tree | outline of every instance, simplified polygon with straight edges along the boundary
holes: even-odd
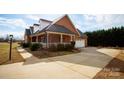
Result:
[[[104,29],[91,32],[87,32],[84,34],[87,34],[88,38],[88,45],[91,46],[112,46],[116,47],[114,46],[124,47],[124,27],[122,26],[120,27],[113,27],[109,29],[105,30]]]
[[[7,34],[5,38],[5,42],[8,42],[9,40],[9,35]]]
[[[0,42],[4,42],[4,38],[2,37],[0,37]]]

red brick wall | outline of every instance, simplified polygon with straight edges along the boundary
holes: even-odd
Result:
[[[71,37],[67,35],[63,35],[63,42],[70,42],[71,41]]]
[[[73,25],[69,20],[66,15],[65,17],[64,17],[55,24],[61,25],[69,29],[70,31],[75,32],[78,34]]]
[[[49,43],[60,43],[61,35],[57,34],[49,34]],[[71,38],[71,37],[67,35],[63,35],[63,42],[70,42]]]
[[[58,34],[49,34],[49,41],[47,42],[52,43],[59,43],[60,41],[60,35]]]
[[[27,43],[31,42],[31,37],[29,36],[24,36],[24,38],[27,42]]]

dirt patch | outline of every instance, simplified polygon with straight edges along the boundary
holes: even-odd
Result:
[[[98,73],[97,74],[94,78],[95,79],[124,79],[124,52],[122,52],[114,58],[111,62]]]

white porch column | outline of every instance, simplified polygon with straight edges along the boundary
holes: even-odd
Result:
[[[47,33],[47,42],[46,40],[47,46],[46,45],[47,49],[49,45],[49,33]]]
[[[75,40],[75,34],[74,36],[74,42]]]
[[[36,36],[36,41],[38,44],[38,36]]]
[[[63,35],[61,34],[60,42],[62,45],[63,41]]]
[[[71,42],[72,40],[72,34],[71,36]]]

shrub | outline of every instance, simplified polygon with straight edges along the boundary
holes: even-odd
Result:
[[[39,44],[39,49],[42,50],[43,49],[43,45],[41,44]]]
[[[38,50],[41,46],[42,48],[42,45],[37,43],[33,44],[31,44],[30,49],[31,51],[35,51]]]
[[[57,50],[60,51],[64,51],[65,49],[64,44],[58,44],[57,46]]]
[[[57,47],[53,44],[49,46],[49,50],[52,51],[57,51]]]
[[[27,48],[32,44],[28,43],[21,43],[21,45],[23,48]]]
[[[72,41],[71,44],[74,49],[75,46],[75,41]]]
[[[73,47],[71,44],[65,44],[65,50],[68,51],[72,51]]]

